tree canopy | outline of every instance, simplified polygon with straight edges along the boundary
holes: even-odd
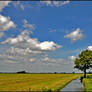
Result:
[[[75,63],[74,61],[75,65],[74,68],[76,68],[82,71],[84,71],[84,77],[86,77],[86,69],[88,69],[92,67],[92,51],[90,50],[84,50],[86,51],[82,51],[79,55],[77,59],[76,57]]]

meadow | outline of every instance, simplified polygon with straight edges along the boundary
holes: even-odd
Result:
[[[74,79],[75,79],[80,76],[77,74],[0,74],[0,91],[51,91],[49,90],[56,91],[61,90],[63,87]]]
[[[92,92],[92,74],[87,74],[87,78],[84,78],[83,81],[84,87],[86,91],[87,92],[91,91]]]

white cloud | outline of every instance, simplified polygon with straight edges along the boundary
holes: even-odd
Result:
[[[59,63],[65,64],[66,62],[64,59],[60,58],[56,59],[58,58],[54,58],[44,57],[46,58],[42,58],[41,61],[42,61],[46,63],[46,62],[49,63],[54,63],[61,64]]]
[[[49,57],[49,55],[48,54],[44,54],[43,57],[40,58],[40,60],[41,62],[46,64],[49,65],[49,64],[54,65],[61,65],[70,64],[70,61],[68,59],[58,58]]]
[[[30,60],[28,61],[33,62],[37,60],[34,58],[30,58]]]
[[[11,3],[17,8],[21,8],[19,9],[24,10],[26,8],[36,8],[35,5],[36,5],[38,10],[39,6],[42,7],[44,5],[49,6],[58,7],[66,5],[70,3],[70,1],[69,0],[63,1],[59,1],[55,0],[51,1],[53,0],[41,0],[37,2],[34,1],[33,0],[34,4],[30,4],[29,2],[24,2],[26,3],[19,1],[15,1]]]
[[[46,52],[42,50],[40,50],[29,48],[28,46],[26,47],[25,45],[25,48],[21,47],[17,46],[19,45],[15,46],[13,45],[17,45],[15,43],[10,47],[6,47],[6,50],[5,47],[0,48],[0,51],[3,53],[0,53],[0,59],[1,61],[13,64],[18,63],[16,64],[20,64],[29,63],[27,62],[32,63],[37,61],[38,62],[39,62],[43,60],[45,61],[46,59],[46,54],[45,56]],[[48,59],[49,61],[47,62],[50,62],[55,63],[57,60],[57,59],[50,58]],[[62,62],[60,61],[61,59],[60,60],[58,58],[58,62],[59,64],[59,61]],[[22,42],[18,43],[18,44],[22,44],[20,43]],[[43,58],[44,56],[44,60]]]
[[[35,29],[35,25],[33,24],[26,24],[25,23],[24,28],[29,28],[27,29],[34,30]]]
[[[40,3],[44,4],[48,5],[46,6],[52,5],[52,2],[49,0],[45,1],[40,1]]]
[[[36,62],[37,61],[36,56],[37,52],[36,54],[34,53],[33,53],[26,51],[26,49],[17,48],[11,47],[7,47],[9,48],[5,47],[7,48],[3,47],[1,48],[0,49],[0,61],[3,61],[4,64],[4,62],[7,63],[5,62],[9,63],[13,63],[11,64],[15,63],[20,64],[28,63],[29,61],[29,63]]]
[[[35,24],[29,24],[27,20],[25,18],[23,21],[23,26],[25,30],[29,30],[29,32],[33,33],[33,31],[36,27]]]
[[[77,28],[76,30],[70,33],[65,35],[64,38],[68,38],[71,39],[72,42],[74,42],[78,40],[81,40],[83,37],[82,30],[81,32],[80,28]]]
[[[17,8],[21,8],[19,9],[24,10],[26,8],[37,8],[37,9],[43,6],[44,5],[49,6],[58,7],[66,5],[70,3],[70,1],[69,0],[63,1],[59,1],[55,0],[51,1],[53,0],[41,0],[37,2],[32,1],[35,3],[33,4],[29,4],[29,2],[24,2],[26,3],[19,1],[15,1],[11,3]],[[37,7],[35,7],[36,4]]]
[[[88,48],[87,49],[92,51],[92,46],[88,46]]]
[[[29,22],[25,19],[23,19],[23,24],[27,24]]]
[[[25,8],[25,7],[29,6],[25,4],[28,2],[25,2],[24,4],[20,1],[14,1],[11,3],[15,6],[13,7],[20,8],[22,10],[26,9]]]
[[[73,64],[74,64],[74,62],[76,58],[75,56],[69,56],[68,59],[69,62]]]
[[[47,41],[41,42],[37,40],[39,39],[35,38],[32,38],[28,35],[31,34],[27,31],[23,31],[22,33],[15,38],[9,38],[2,42],[2,44],[8,44],[15,47],[16,48],[20,48],[28,50],[40,52],[39,51],[41,52],[42,51],[53,51],[57,49],[62,47],[62,46],[57,44],[52,41]]]
[[[37,46],[42,50],[55,50],[62,47],[63,46],[58,45],[55,43],[51,41],[52,42],[46,41],[42,42]]]
[[[4,52],[6,53],[0,54],[0,60],[4,61],[2,62],[13,63],[21,63],[29,61],[28,62],[30,61],[30,58],[32,58],[29,53],[29,56],[28,54],[26,55],[22,53],[24,52],[20,53],[22,54],[16,53],[18,51],[13,52],[15,51],[10,51],[13,49],[8,49]]]
[[[74,56],[69,56],[69,60],[71,61],[75,61],[76,57]]]
[[[0,1],[0,13],[3,9],[4,8],[7,6],[8,6],[8,4],[12,1]]]
[[[47,54],[43,55],[43,57],[39,60],[41,61],[47,63],[45,62],[50,63],[62,63],[62,61],[64,65],[65,61],[65,60],[61,58],[56,59],[58,58],[51,58],[47,55],[49,54]]]
[[[65,5],[70,3],[70,1],[53,1],[53,5],[57,7]]]
[[[46,53],[48,51],[52,51],[57,49],[61,47],[63,47],[57,44],[52,41],[47,41],[41,42],[37,40],[39,39],[35,38],[31,38],[30,35],[29,37],[30,33],[29,31],[24,31],[16,37],[14,38],[9,38],[2,42],[1,43],[6,45],[6,44],[10,45],[9,48],[6,49],[4,55],[3,53],[0,57],[0,60],[2,60],[6,62],[14,64],[13,63],[14,61],[14,63],[18,62],[16,63],[21,62],[19,63],[24,62],[30,62],[30,63],[35,61],[39,61],[40,60],[36,59],[36,55],[42,55],[40,54],[44,55],[44,53]]]
[[[45,1],[41,1],[39,2],[48,6],[53,6],[57,7],[65,5],[71,2],[69,0],[65,1],[54,1],[49,0]]]
[[[10,17],[6,17],[0,14],[0,37],[1,39],[4,35],[4,32],[2,31],[6,31],[12,28],[15,28],[16,26],[13,21],[10,20]],[[3,9],[7,6],[8,6],[11,1],[0,1],[0,11],[1,13]]]
[[[6,31],[12,28],[15,28],[16,26],[13,21],[10,20],[10,17],[7,17],[0,15],[0,31]]]

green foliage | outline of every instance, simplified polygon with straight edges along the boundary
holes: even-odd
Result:
[[[92,67],[92,51],[88,50],[84,50],[86,51],[83,51],[80,53],[78,58],[76,58],[75,63],[74,69],[75,68],[76,68],[83,71],[85,69],[83,68],[90,69],[88,68]]]
[[[43,87],[42,92],[52,92],[52,90],[50,89],[44,88]]]
[[[91,74],[87,76],[88,77],[83,79],[83,83],[85,91],[86,92],[92,92],[92,74]]]

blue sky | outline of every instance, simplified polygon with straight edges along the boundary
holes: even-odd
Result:
[[[92,49],[92,44],[91,40],[92,34],[91,30],[92,28],[92,11],[91,13],[92,7],[92,2],[86,1],[43,1],[14,1],[0,1],[0,29],[0,71],[14,72],[16,71],[25,70],[31,72],[70,72],[74,71],[73,67],[74,65],[74,61],[75,59],[82,50],[87,49]]]

